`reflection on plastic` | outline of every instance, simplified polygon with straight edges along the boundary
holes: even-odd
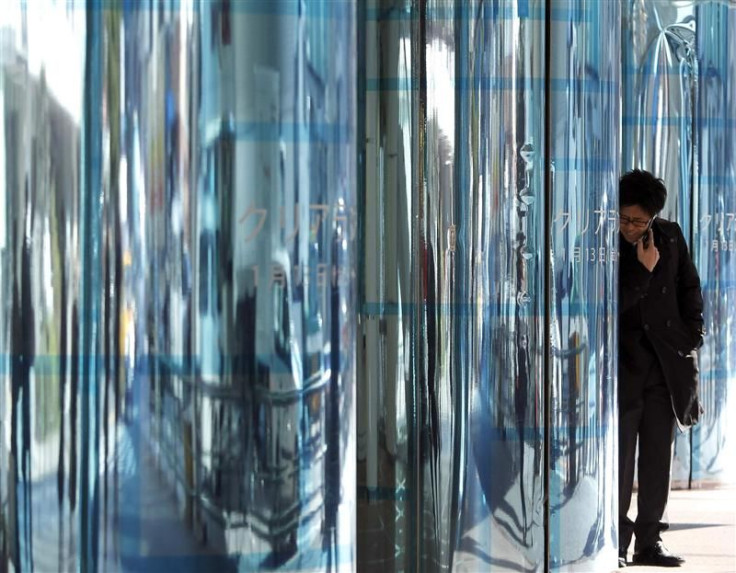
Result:
[[[694,136],[693,132],[698,69],[695,40],[695,3],[674,0],[662,2],[630,2],[623,18],[625,37],[622,48],[624,56],[623,91],[623,172],[636,167],[650,171],[663,179],[668,187],[668,202],[660,216],[678,221],[684,230],[690,228],[690,202],[694,155]]]
[[[79,525],[85,515],[81,500],[84,485],[81,458],[89,443],[77,416],[83,407],[79,392],[80,386],[80,210],[82,187],[80,168],[82,90],[85,56],[86,25],[83,13],[64,14],[63,6],[47,7],[9,3],[0,18],[0,301],[0,563],[0,570],[74,570],[84,562],[74,544],[85,535]],[[45,42],[51,28],[60,44]]]
[[[736,207],[728,190],[734,162],[725,127],[733,113],[733,99],[721,95],[732,93],[728,71],[733,64],[733,52],[726,49],[734,23],[734,9],[717,2],[632,2],[624,16],[624,43],[623,110],[624,170],[634,167],[648,168],[664,179],[669,191],[665,217],[679,221],[691,243],[691,250],[703,284],[707,335],[704,347],[699,351],[701,396],[706,412],[697,428],[677,436],[672,475],[673,487],[687,487],[694,484],[729,483],[736,471],[730,462],[734,455],[723,424],[736,405],[728,400],[726,389],[734,364],[733,339],[725,305],[733,282],[733,254],[736,250]]]
[[[317,1],[295,12],[288,1],[235,6],[225,1],[138,8],[128,2],[88,11],[81,6],[34,3],[0,18],[0,177],[0,252],[2,256],[0,323],[11,327],[0,331],[3,364],[0,397],[0,458],[9,460],[0,473],[0,570],[223,571],[267,569],[353,570],[355,561],[354,299],[355,177],[354,169],[355,67],[354,9],[350,2]],[[51,21],[65,42],[47,42]]]
[[[544,226],[542,132],[543,42],[544,13],[542,3],[510,2],[501,10],[480,1],[458,4],[397,2],[389,7],[374,1],[365,11],[365,112],[362,189],[365,200],[361,219],[361,346],[358,353],[359,533],[358,563],[361,570],[476,570],[498,567],[522,571],[538,571],[544,564],[543,403],[543,232]],[[518,20],[520,12],[533,18]]]
[[[367,571],[396,571],[417,568],[414,550],[416,535],[416,437],[418,418],[414,405],[415,371],[418,364],[411,349],[423,334],[418,330],[418,302],[415,296],[418,277],[414,265],[416,202],[414,198],[416,175],[416,149],[417,101],[412,76],[419,48],[415,41],[412,2],[405,0],[386,7],[385,18],[374,16],[385,7],[383,2],[368,2],[361,8],[359,29],[364,30],[358,51],[365,66],[359,72],[364,95],[358,116],[366,119],[359,124],[362,160],[359,182],[362,210],[357,214],[363,224],[359,238],[359,288],[361,308],[357,357],[358,513],[358,568]],[[399,82],[395,89],[380,89],[385,79]]]
[[[551,149],[552,183],[550,213],[568,213],[570,225],[553,225],[550,297],[551,370],[550,437],[550,569],[588,571],[608,568],[615,563],[617,546],[616,431],[615,413],[617,357],[616,322],[617,274],[616,257],[577,260],[573,255],[577,247],[584,253],[617,253],[618,230],[610,215],[618,210],[619,144],[619,67],[610,63],[611,54],[620,54],[621,4],[613,2],[557,3],[558,13],[551,26]],[[596,232],[584,231],[585,213],[597,214],[590,226],[596,225]]]
[[[716,2],[707,2],[697,5],[696,16],[698,33],[697,50],[701,73],[698,84],[697,131],[696,135],[698,158],[695,182],[695,196],[696,230],[692,253],[702,281],[706,336],[704,345],[699,351],[700,379],[700,394],[705,413],[700,422],[692,431],[692,463],[690,478],[695,485],[732,484],[736,478],[736,439],[729,423],[736,415],[736,400],[728,388],[733,388],[736,371],[736,327],[733,314],[736,278],[736,196],[733,192],[736,172],[736,142],[733,126],[736,110],[736,6]]]
[[[667,204],[660,216],[679,222],[690,240],[692,185],[694,168],[696,100],[698,69],[695,40],[696,35],[695,2],[631,2],[623,15],[624,41],[622,45],[624,65],[622,80],[623,96],[623,172],[636,168],[646,169],[664,180],[668,190]],[[690,476],[690,431],[677,436],[672,471],[673,487],[688,485]]]
[[[544,412],[543,393],[545,340],[544,335],[544,163],[544,28],[546,15],[543,2],[512,2],[501,9],[478,1],[462,24],[465,43],[461,77],[468,78],[468,89],[463,91],[462,112],[470,125],[462,132],[461,188],[472,191],[459,202],[462,243],[458,266],[465,273],[460,284],[461,300],[470,302],[469,321],[460,328],[461,378],[468,381],[468,457],[460,535],[455,562],[460,571],[499,569],[514,571],[540,571],[544,565],[545,510],[544,505]]]

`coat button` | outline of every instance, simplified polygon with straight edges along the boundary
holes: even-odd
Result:
[[[672,322],[669,318],[666,322],[666,326],[669,327],[671,327]]]
[[[665,286],[664,285],[661,289],[661,293],[664,294],[666,294],[667,290],[667,287]]]
[[[644,330],[647,331],[651,328],[650,327],[648,323],[645,323],[643,326]]]

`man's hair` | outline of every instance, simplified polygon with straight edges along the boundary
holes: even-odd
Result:
[[[657,178],[651,173],[643,170],[635,169],[626,173],[620,178],[619,185],[619,202],[621,206],[639,205],[652,217],[661,211],[665,204],[667,195],[667,191],[662,179]]]

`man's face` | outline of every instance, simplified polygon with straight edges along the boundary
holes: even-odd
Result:
[[[639,205],[628,205],[620,208],[620,229],[623,236],[626,241],[633,244],[642,238],[652,217]]]

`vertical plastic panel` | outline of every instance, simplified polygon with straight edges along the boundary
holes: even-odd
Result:
[[[633,1],[626,4],[623,16],[623,49],[624,72],[622,78],[623,99],[622,172],[635,168],[648,170],[664,180],[668,190],[667,204],[660,216],[680,223],[689,242],[691,238],[691,208],[693,196],[694,148],[694,120],[696,109],[698,63],[696,55],[695,34],[695,2],[680,2],[669,0],[643,2]],[[672,471],[673,487],[688,486],[690,474],[690,431],[677,434]]]
[[[361,202],[361,344],[359,348],[359,562],[361,569],[477,570],[496,566],[523,571],[540,570],[544,564],[543,329],[544,304],[543,235],[543,42],[544,14],[542,2],[507,2],[494,7],[484,3],[376,2],[367,5],[362,48],[365,52],[365,126]]]
[[[361,323],[359,443],[361,507],[359,514],[361,567],[431,570],[448,570],[451,564],[458,491],[457,425],[456,410],[461,381],[456,380],[456,218],[457,196],[455,185],[455,5],[442,2],[368,2],[365,13],[365,137],[362,215]]]
[[[624,72],[622,78],[623,100],[622,171],[638,168],[650,171],[663,179],[668,189],[667,203],[660,217],[678,221],[689,237],[693,170],[693,127],[697,81],[697,64],[695,40],[695,3],[672,0],[652,0],[644,2],[634,0],[627,3],[623,16],[623,50]]]
[[[100,337],[104,351],[100,401],[103,468],[99,508],[103,525],[100,544],[101,570],[141,570],[174,569],[185,571],[232,566],[232,562],[212,550],[196,528],[195,513],[193,398],[190,349],[192,264],[190,211],[194,195],[191,188],[196,168],[197,131],[190,118],[197,100],[194,58],[198,44],[192,1],[179,3],[173,11],[162,4],[108,3],[103,11],[106,123],[104,130],[105,175],[103,213],[103,327]]]
[[[549,525],[551,569],[583,572],[614,567],[617,553],[616,404],[617,339],[616,301],[617,296],[619,137],[620,113],[620,4],[616,2],[553,2],[551,17],[551,114],[550,121],[551,159],[551,241],[550,330],[551,334],[550,377],[551,388],[550,419],[550,508]]]
[[[414,394],[415,348],[419,340],[414,321],[421,308],[413,293],[419,278],[414,272],[415,253],[416,139],[419,133],[415,64],[419,54],[416,11],[408,0],[374,1],[363,3],[359,27],[363,32],[360,44],[364,66],[360,71],[362,131],[360,188],[359,285],[360,310],[357,378],[358,414],[358,569],[368,571],[408,570],[416,568],[416,551],[421,550],[414,514],[416,487],[416,446],[412,439],[418,430]]]
[[[243,569],[353,569],[355,562],[354,336],[353,243],[355,236],[355,35],[353,2],[326,1],[302,3],[288,1],[198,4],[201,55],[209,64],[201,76],[197,160],[201,169],[193,201],[195,301],[194,336],[195,424],[198,433],[195,478],[198,494],[194,510],[210,547],[229,556]]]
[[[736,404],[732,391],[736,382],[736,327],[733,310],[736,298],[736,195],[734,189],[736,174],[736,7],[720,2],[702,2],[697,6],[697,49],[700,73],[698,89],[696,199],[693,216],[695,231],[693,255],[702,280],[706,336],[704,346],[699,350],[700,370],[700,394],[705,412],[700,422],[692,431],[692,482],[697,485],[733,483],[736,479],[736,446],[733,439]]]
[[[545,559],[544,470],[544,323],[545,317],[544,222],[544,90],[545,2],[508,1],[493,4],[485,2],[463,3],[462,18],[459,23],[457,160],[458,214],[458,298],[464,309],[458,330],[459,378],[467,394],[462,443],[467,460],[463,482],[457,549],[453,562],[458,571],[502,570],[507,571],[542,571]]]
[[[450,567],[453,547],[452,532],[458,493],[455,465],[461,461],[455,445],[457,424],[456,407],[462,381],[457,378],[455,329],[459,318],[456,295],[457,269],[456,253],[457,235],[457,189],[454,175],[457,157],[455,112],[456,86],[455,4],[437,0],[420,3],[418,48],[419,98],[418,120],[423,130],[419,135],[415,158],[416,171],[415,190],[416,207],[415,296],[420,305],[415,313],[414,398],[418,415],[416,440],[417,498],[416,516],[418,537],[423,546],[415,565],[421,570],[447,571]]]
[[[5,461],[0,472],[0,570],[127,571],[156,570],[352,570],[355,566],[354,276],[355,202],[355,31],[353,2],[221,2],[33,2],[2,12],[0,19],[0,264],[2,383],[0,387],[0,454]]]
[[[86,7],[87,34],[84,85],[84,114],[82,134],[82,161],[81,168],[82,194],[80,202],[80,282],[79,425],[80,436],[79,467],[79,504],[80,518],[78,556],[81,571],[96,571],[99,565],[100,515],[98,502],[102,487],[99,469],[107,461],[101,457],[101,440],[105,416],[101,408],[101,399],[107,380],[102,375],[101,364],[104,353],[102,343],[105,332],[103,313],[103,265],[105,233],[103,226],[103,206],[109,192],[109,171],[110,157],[105,155],[105,136],[109,137],[115,118],[108,106],[112,99],[110,90],[115,88],[108,75],[109,69],[105,60],[107,31],[104,27],[104,13],[88,3]]]
[[[94,454],[82,414],[83,403],[89,405],[87,388],[93,377],[95,359],[81,361],[83,340],[86,357],[94,353],[95,302],[89,296],[96,284],[96,266],[84,250],[100,238],[98,233],[82,236],[81,205],[90,192],[90,172],[80,169],[87,166],[95,148],[88,140],[91,131],[83,120],[84,99],[92,96],[85,88],[86,44],[90,39],[83,3],[44,4],[11,2],[2,6],[0,23],[0,571],[81,570],[95,567],[92,534],[98,527],[93,515],[96,467],[81,463],[82,455],[94,463]],[[85,384],[79,371],[86,368]],[[83,308],[91,310],[83,319]],[[82,130],[88,130],[83,144]]]

